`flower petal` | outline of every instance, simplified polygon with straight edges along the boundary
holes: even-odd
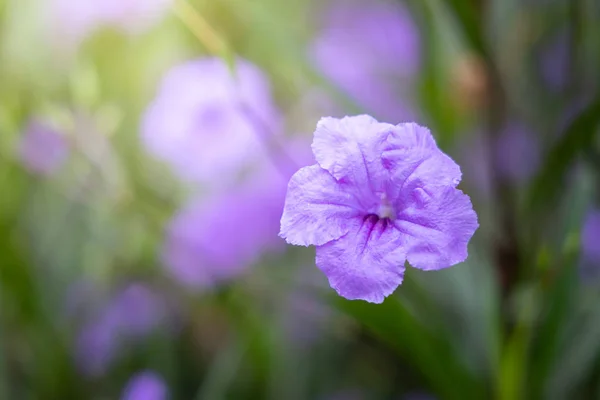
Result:
[[[318,247],[316,251],[316,264],[328,278],[331,286],[340,295],[348,299],[360,299],[374,303],[380,303],[400,285],[403,279],[406,254],[403,244],[403,235],[397,230],[385,219],[379,219],[374,215],[369,215],[363,218],[354,218],[354,226],[346,235],[339,239]]]
[[[381,154],[384,148],[384,143],[395,126],[378,122],[367,114],[339,119],[329,117],[320,119],[317,125],[312,146],[315,157],[319,165],[328,171],[338,180],[343,180],[367,188],[373,193],[382,192],[388,179],[389,172],[382,165]]]
[[[285,239],[288,243],[298,245],[320,245],[339,238],[348,232],[350,219],[360,214],[360,207],[353,195],[349,190],[349,185],[337,181],[325,170],[318,165],[314,165],[300,169],[293,175],[289,183],[283,214],[281,218],[281,227],[280,236]]]
[[[408,236],[406,242],[408,260],[413,267],[425,270],[435,270],[445,268],[464,261],[467,257],[467,246],[470,239],[478,227],[477,216],[473,209],[469,197],[453,187],[430,186],[430,187],[416,189],[406,198],[409,202],[398,216],[394,224],[401,232]]]
[[[141,138],[147,149],[154,157],[169,164],[181,178],[193,182],[199,182],[222,188],[238,179],[240,171],[264,157],[264,141],[269,143],[279,130],[280,117],[270,95],[270,88],[267,78],[256,66],[242,59],[236,60],[236,78],[232,76],[226,63],[221,58],[201,58],[176,65],[165,74],[155,97],[148,107],[141,122]]]
[[[382,154],[383,164],[391,171],[391,178],[397,188],[409,191],[428,185],[445,185],[456,187],[461,179],[460,167],[449,157],[438,149],[436,142],[428,129],[413,123],[398,124],[393,131],[393,134],[388,137],[386,147]]]
[[[280,213],[285,197],[286,181],[274,171],[265,169],[250,177],[248,181],[233,188],[194,200],[176,214],[169,226],[163,252],[163,260],[167,269],[173,277],[181,283],[195,289],[213,286],[220,282],[232,279],[242,274],[267,251],[277,251],[285,246],[283,242],[277,235],[279,229]]]

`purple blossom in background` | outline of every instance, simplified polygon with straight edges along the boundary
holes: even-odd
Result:
[[[541,153],[540,144],[534,134],[522,124],[515,122],[510,122],[494,142],[485,132],[476,131],[466,137],[458,143],[457,153],[465,167],[464,179],[470,188],[476,189],[479,194],[488,198],[492,195],[494,168],[496,168],[501,177],[516,184],[523,184],[533,177],[538,170],[541,160]]]
[[[290,180],[282,218],[280,235],[289,243],[302,246],[316,245],[316,264],[326,275],[332,288],[347,299],[361,299],[380,304],[403,280],[405,260],[409,261],[413,267],[425,270],[435,270],[451,266],[466,259],[468,243],[478,226],[477,217],[473,210],[469,197],[456,188],[461,178],[460,168],[449,157],[439,150],[429,130],[413,123],[395,125],[380,123],[368,115],[341,118],[322,118],[317,125],[312,146],[317,164],[300,169]]]
[[[250,265],[256,262],[265,249],[276,244],[269,240],[270,220],[264,213],[270,211],[262,202],[264,197],[259,188],[253,188],[248,186],[204,199],[195,200],[176,215],[169,227],[165,246],[163,250],[163,259],[171,275],[182,284],[195,288],[211,287],[219,282],[233,278],[240,274]]]
[[[322,399],[324,400],[362,400],[366,398],[364,393],[358,389],[345,389],[340,391],[333,394],[327,396]]]
[[[594,210],[589,212],[587,216],[582,230],[581,247],[583,258],[587,261],[600,267],[600,210]]]
[[[93,320],[84,326],[82,330],[80,331],[75,344],[76,348],[76,362],[82,373],[88,376],[99,376],[103,374],[116,355],[117,347],[118,326],[112,315],[106,314]]]
[[[532,131],[523,125],[515,122],[512,122],[507,125],[498,139],[497,139],[495,148],[497,165],[496,166],[503,177],[518,183],[523,183],[529,180],[536,172],[539,166],[540,160],[540,145],[536,137]]]
[[[70,154],[69,145],[65,137],[50,127],[38,121],[31,121],[26,128],[21,138],[19,149],[19,154],[22,164],[32,173],[48,176],[57,171],[64,163]]]
[[[166,400],[168,396],[168,390],[166,384],[160,376],[154,372],[150,371],[146,371],[141,373],[140,373],[131,378],[124,390],[121,399],[124,400]]]
[[[551,41],[547,43],[543,49],[539,62],[541,75],[547,85],[554,91],[559,92],[565,89],[568,82],[568,73],[570,58],[570,40],[569,35],[565,32],[561,32],[553,37]]]
[[[58,32],[60,40],[72,43],[77,43],[101,27],[110,26],[133,34],[142,32],[158,22],[166,13],[172,0],[52,0],[46,4],[49,8],[48,13],[51,17],[51,27],[54,32]]]
[[[436,397],[428,393],[424,392],[412,392],[405,394],[402,398],[402,400],[436,400]]]
[[[170,223],[163,252],[163,261],[173,277],[185,285],[195,288],[210,287],[218,283],[238,276],[254,263],[267,251],[282,249],[284,244],[278,236],[280,217],[285,198],[287,182],[295,169],[311,163],[303,153],[309,153],[310,145],[302,142],[294,142],[284,147],[283,152],[274,155],[281,163],[263,165],[244,183],[213,194],[206,198],[197,199],[179,212]]]
[[[206,58],[184,63],[171,69],[163,79],[156,97],[147,109],[142,122],[142,139],[148,151],[156,157],[170,164],[177,174],[188,180],[217,184],[227,183],[236,177],[242,167],[262,156],[263,142],[268,142],[270,133],[278,131],[279,116],[271,98],[269,80],[257,67],[247,61],[238,59],[236,63],[235,78],[223,60],[219,58]]]
[[[127,287],[116,296],[93,318],[84,326],[79,335],[76,344],[76,352],[78,365],[86,375],[95,376],[103,374],[121,346],[123,341],[140,338],[152,331],[166,318],[166,304],[148,287],[139,283],[133,283]]]
[[[384,119],[398,122],[413,119],[416,114],[407,98],[412,88],[412,81],[420,67],[420,44],[419,31],[408,10],[399,4],[382,2],[338,1],[325,13],[325,26],[312,48],[312,55],[316,65],[327,78],[368,112]]]
[[[108,311],[114,314],[114,318],[117,322],[120,330],[123,334],[130,336],[141,336],[149,332],[159,325],[164,319],[166,315],[166,303],[159,297],[148,287],[139,283],[133,283],[124,289],[113,301]]]

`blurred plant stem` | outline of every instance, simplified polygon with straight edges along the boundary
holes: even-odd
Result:
[[[495,249],[496,264],[502,285],[502,296],[507,299],[518,280],[520,257],[517,233],[516,212],[516,195],[513,186],[507,178],[502,175],[498,167],[503,161],[499,159],[502,155],[496,150],[494,145],[502,133],[506,119],[506,97],[499,73],[496,66],[491,60],[487,60],[487,67],[489,82],[489,99],[486,118],[487,132],[490,139],[487,147],[488,159],[491,163],[492,179],[492,188],[493,198],[497,199],[500,226]]]
[[[450,399],[477,399],[486,398],[486,389],[480,380],[473,376],[463,364],[445,335],[436,335],[439,329],[431,329],[425,326],[413,316],[404,303],[396,297],[388,297],[383,303],[377,305],[361,301],[351,301],[341,298],[334,298],[334,304],[342,311],[359,321],[376,336],[385,341],[402,357],[411,362],[415,362],[415,367],[421,371],[425,372],[425,377],[435,392],[443,398]]]
[[[226,41],[194,7],[185,0],[174,0],[173,10],[175,14],[182,22],[206,48],[213,55],[223,58],[234,72],[234,56],[233,52],[228,45]]]
[[[209,399],[223,399],[227,398],[227,390],[235,380],[241,366],[246,351],[245,344],[240,341],[238,337],[230,341],[230,344],[217,354],[214,360],[209,367],[206,375],[195,397],[196,400]]]
[[[240,350],[244,353],[243,357],[248,365],[252,365],[252,372],[256,380],[264,382],[268,380],[271,369],[271,365],[272,355],[278,351],[273,342],[269,324],[263,324],[263,317],[257,309],[256,304],[248,300],[252,298],[239,287],[231,287],[224,290],[220,295],[220,300],[226,308],[232,325],[243,340],[239,345],[242,346]]]
[[[567,92],[566,94],[569,101],[574,100],[580,93],[582,76],[578,73],[579,61],[579,46],[582,42],[583,31],[582,33],[581,15],[583,8],[580,0],[572,0],[569,4],[569,28],[568,39],[569,41],[567,58],[568,62],[568,73]]]
[[[576,268],[577,250],[566,253],[563,263],[556,263],[556,265],[566,265],[567,267],[555,267],[551,269],[551,265],[540,265],[539,269],[544,271],[543,278],[539,280],[540,292],[540,308],[543,316],[536,327],[536,341],[532,343],[531,356],[530,376],[528,380],[528,395],[533,398],[543,398],[549,372],[556,366],[557,355],[562,343],[564,331],[572,315],[570,313],[575,303],[576,288],[578,277]],[[555,260],[545,260],[543,256],[538,264],[554,264]]]
[[[498,152],[494,151],[493,145],[502,132],[506,121],[507,107],[506,95],[501,76],[492,53],[485,39],[483,23],[486,19],[484,3],[480,1],[449,0],[449,4],[471,47],[482,59],[488,82],[488,93],[485,114],[486,131],[490,139],[487,149],[487,159],[491,163],[492,179],[492,198],[497,199],[498,210],[499,228],[495,242],[496,246],[493,250],[495,254],[497,271],[502,281],[502,294],[505,299],[509,296],[518,279],[520,257],[516,225],[516,199],[514,189],[508,180],[501,175],[497,167],[500,163]]]
[[[264,119],[259,116],[251,107],[242,100],[240,103],[241,112],[247,116],[252,125],[254,125],[257,138],[265,148],[267,154],[276,168],[281,174],[283,179],[287,180],[291,174],[304,165],[297,165],[295,161],[289,156],[288,151],[281,143],[278,136]]]
[[[5,351],[6,351],[3,344],[0,348],[0,398],[7,399],[11,398],[8,395],[9,391],[7,375]],[[5,337],[4,320],[3,315],[0,315],[0,337]],[[0,295],[0,302],[4,301]]]
[[[529,344],[531,339],[531,318],[530,314],[533,308],[528,305],[521,310],[520,320],[506,341],[502,353],[501,359],[500,384],[497,390],[497,398],[500,400],[517,400],[524,397],[528,363],[527,361]]]
[[[494,144],[502,133],[506,122],[507,110],[507,99],[501,76],[493,54],[485,40],[484,25],[486,18],[485,12],[486,8],[482,2],[478,2],[476,7],[468,2],[459,0],[450,0],[449,3],[471,47],[482,58],[488,81],[488,93],[485,111],[485,130],[490,139],[486,150],[492,173],[491,193],[498,207],[498,228],[492,250],[498,275],[501,280],[501,286],[503,303],[501,307],[506,312],[507,305],[519,279],[519,267],[521,263],[521,257],[517,231],[517,218],[516,195],[513,185],[502,175],[497,167],[501,162],[499,152],[495,151]],[[506,317],[502,336],[509,338],[504,342],[500,363],[500,371],[495,380],[495,397],[501,400],[512,400],[521,398],[525,392],[524,383],[525,367],[527,363],[527,347],[530,336],[529,322],[520,318],[515,327]]]

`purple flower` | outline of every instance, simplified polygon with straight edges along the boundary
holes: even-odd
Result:
[[[22,163],[30,172],[46,176],[50,175],[57,171],[63,164],[66,160],[69,154],[69,146],[64,136],[48,126],[38,121],[31,121],[27,127],[21,139],[19,151],[20,158]]]
[[[361,390],[357,389],[344,389],[323,398],[325,400],[360,400],[365,399],[365,394]]]
[[[154,372],[150,371],[145,371],[134,376],[128,383],[123,392],[121,399],[124,400],[166,400],[168,396],[168,392],[167,387],[162,378]]]
[[[496,154],[496,166],[502,176],[518,183],[523,183],[529,180],[536,172],[539,166],[540,158],[540,146],[538,140],[531,130],[519,123],[512,122],[507,125],[498,139],[497,139],[495,148]]]
[[[170,223],[163,255],[163,261],[173,277],[180,282],[194,288],[210,287],[221,281],[228,280],[240,274],[250,265],[257,261],[263,251],[276,243],[269,239],[269,230],[276,238],[277,226],[273,226],[272,219],[263,213],[270,211],[263,203],[263,194],[260,189],[248,186],[204,199],[197,199],[179,212]]]
[[[158,158],[170,164],[183,179],[208,183],[227,183],[236,177],[242,167],[262,156],[262,141],[269,141],[269,132],[277,132],[278,115],[270,95],[270,87],[266,76],[256,66],[245,60],[237,60],[234,78],[223,60],[216,58],[207,58],[184,63],[172,68],[163,79],[158,94],[146,112],[142,122],[142,138],[149,152]]]
[[[585,221],[582,232],[581,249],[583,256],[586,260],[597,265],[600,265],[600,210],[594,210],[589,212]]]
[[[121,346],[123,341],[142,338],[158,326],[166,316],[166,307],[164,303],[149,287],[139,283],[134,283],[125,288],[106,305],[91,319],[84,326],[79,335],[76,344],[77,361],[81,369],[86,375],[95,376],[102,375]]]
[[[132,337],[141,336],[151,331],[162,322],[166,315],[166,305],[163,300],[148,287],[139,283],[133,283],[124,289],[112,302],[109,307],[108,312],[112,314],[115,321],[117,322],[119,330],[124,334]]]
[[[213,194],[208,197],[194,200],[177,214],[169,225],[163,255],[164,264],[173,277],[182,283],[193,288],[210,287],[220,282],[226,281],[239,275],[258,260],[266,251],[276,251],[283,248],[283,243],[278,237],[279,221],[285,198],[287,181],[297,166],[309,165],[303,153],[308,153],[308,142],[303,149],[301,141],[284,147],[287,157],[277,158],[284,163],[263,165],[244,183]],[[295,164],[294,169],[290,168],[290,163]]]
[[[541,156],[540,144],[533,132],[521,123],[513,121],[506,125],[499,137],[493,140],[484,132],[476,131],[459,141],[457,148],[457,156],[465,167],[464,180],[471,188],[476,189],[481,196],[488,198],[492,195],[494,172],[495,168],[501,177],[517,185],[527,183],[538,170]]]
[[[82,373],[88,376],[99,376],[103,374],[114,358],[117,350],[117,346],[118,326],[112,315],[104,314],[91,321],[80,331],[75,344],[76,348],[76,361]]]
[[[316,264],[328,278],[330,284],[342,297],[380,303],[402,282],[407,259],[414,267],[425,270],[437,270],[464,261],[467,256],[467,245],[478,226],[477,219],[469,198],[456,188],[461,178],[460,170],[453,160],[440,151],[428,129],[413,123],[395,125],[380,123],[368,115],[341,118],[322,118],[317,125],[312,146],[317,164],[300,169],[290,180],[282,218],[280,235],[289,243],[297,245],[316,245]]]
[[[567,32],[561,32],[553,37],[546,45],[543,49],[539,62],[541,75],[546,83],[554,91],[559,92],[565,89],[568,82],[568,74],[570,50],[570,39]]]
[[[419,69],[420,61],[419,32],[408,10],[398,4],[379,2],[344,2],[335,2],[326,15],[326,25],[314,44],[312,50],[314,61],[325,77],[337,86],[368,112],[374,114],[383,119],[397,121],[413,118],[416,113],[405,99],[411,88],[410,82]]]
[[[420,392],[416,391],[417,392],[412,392],[408,393],[403,396],[403,400],[436,400],[436,397],[428,393],[424,392]]]

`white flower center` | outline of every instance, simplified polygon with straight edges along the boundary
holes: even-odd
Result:
[[[394,208],[390,203],[388,199],[386,194],[382,194],[381,198],[381,202],[378,209],[377,214],[380,219],[386,219],[394,220],[395,218],[395,212]]]

